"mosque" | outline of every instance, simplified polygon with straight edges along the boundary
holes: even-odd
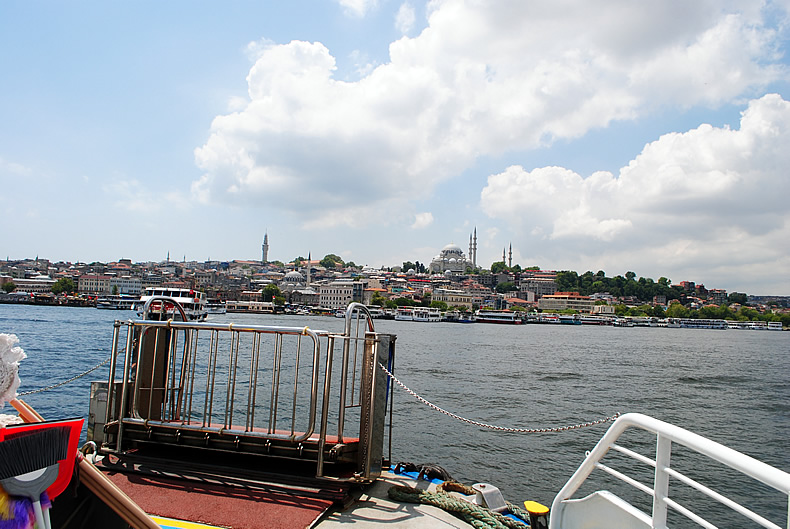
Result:
[[[444,247],[436,257],[434,257],[429,266],[430,273],[465,273],[468,268],[477,269],[477,237],[475,228],[473,234],[470,234],[469,247],[469,258],[466,257],[460,247],[452,243]]]

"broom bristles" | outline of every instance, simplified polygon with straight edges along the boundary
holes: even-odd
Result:
[[[0,443],[0,480],[24,474],[56,464],[67,457],[69,438],[71,429],[67,426],[55,426],[31,431],[9,432],[10,428],[6,430],[5,440]]]

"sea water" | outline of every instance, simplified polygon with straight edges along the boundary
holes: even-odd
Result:
[[[396,334],[396,376],[416,393],[445,410],[476,421],[513,428],[540,428],[569,426],[625,412],[641,412],[688,429],[790,472],[790,333],[773,331],[634,328],[562,325],[509,325],[428,323],[375,320],[376,331]],[[488,482],[499,487],[506,499],[518,504],[527,498],[548,504],[609,426],[602,425],[555,433],[529,434],[493,431],[440,414],[396,387],[392,447],[393,462],[438,463],[462,483]],[[107,359],[114,319],[132,319],[133,313],[82,308],[0,305],[0,332],[16,334],[28,358],[20,364],[21,392],[33,391],[64,381]],[[781,497],[733,477],[734,473],[699,462],[679,449],[673,449],[672,462],[703,482],[721,473],[724,491],[783,526],[787,523]],[[46,417],[87,416],[90,380],[106,380],[108,369],[105,365],[89,375],[54,389],[24,395],[24,399]],[[276,315],[229,314],[209,317],[211,321],[235,321],[263,325],[309,326],[315,330],[340,331],[343,319]],[[643,454],[653,457],[655,439],[635,439]],[[679,497],[704,506],[695,496],[678,491]],[[723,518],[722,526],[732,526],[736,519]],[[606,486],[619,493],[618,486]]]

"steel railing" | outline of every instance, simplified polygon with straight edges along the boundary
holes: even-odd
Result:
[[[301,457],[315,457],[318,476],[324,476],[324,463],[346,449],[357,459],[357,478],[373,479],[380,464],[384,409],[382,373],[374,366],[393,357],[394,336],[377,335],[363,305],[353,304],[347,309],[345,331],[337,334],[300,327],[218,324],[203,322],[133,320],[115,322],[109,380],[114,389],[108,392],[106,430],[112,434],[106,449],[120,453],[140,440],[141,431],[149,436],[143,441],[192,444],[203,438],[205,447],[219,446],[277,455],[272,443]],[[358,430],[348,421],[349,414],[360,421]]]
[[[785,495],[784,501],[790,525],[790,506],[787,499],[790,494],[790,474],[685,429],[641,414],[629,413],[619,417],[556,496],[552,505],[551,529],[576,527],[572,520],[584,519],[585,527],[599,527],[595,521],[595,509],[585,509],[585,499],[577,500],[570,499],[595,469],[600,469],[618,480],[647,494],[652,498],[652,508],[649,514],[619,500],[611,503],[619,508],[625,507],[643,522],[640,527],[667,528],[667,515],[670,510],[677,512],[701,526],[711,529],[717,527],[699,513],[671,498],[669,492],[671,478],[763,527],[774,529],[782,529],[778,525],[712,488],[701,483],[670,466],[672,444],[678,444],[772,488]],[[622,454],[639,464],[653,468],[653,483],[651,487],[601,462],[610,449]],[[630,428],[636,428],[656,434],[656,453],[653,459],[616,444],[621,435]],[[601,528],[611,526],[611,513],[610,520],[602,520]],[[736,523],[729,526],[742,526]],[[727,475],[728,481],[733,476]]]

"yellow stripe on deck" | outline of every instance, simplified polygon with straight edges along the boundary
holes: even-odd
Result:
[[[151,516],[152,520],[164,529],[224,529],[217,526],[187,521],[179,520],[156,516]]]

